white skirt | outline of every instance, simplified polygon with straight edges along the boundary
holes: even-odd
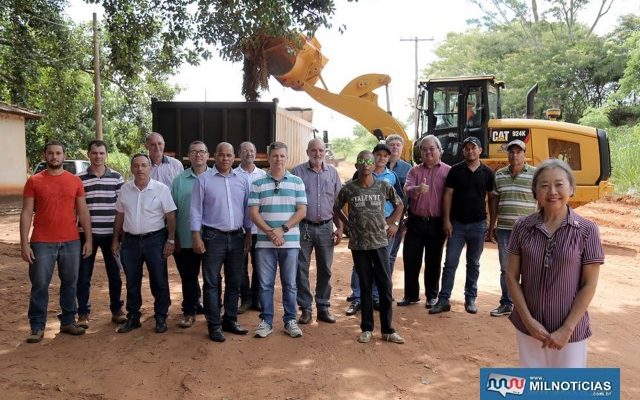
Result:
[[[519,352],[519,366],[525,368],[586,368],[587,360],[587,349],[588,339],[568,344],[560,350],[547,348],[542,348],[542,343],[530,336],[523,333],[516,329],[516,335]]]

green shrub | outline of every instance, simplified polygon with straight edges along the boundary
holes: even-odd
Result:
[[[115,170],[121,174],[125,180],[125,181],[131,179],[130,165],[130,160],[128,155],[115,151],[117,152],[110,152],[108,156],[107,164],[111,169]]]
[[[640,124],[633,126],[625,126],[610,128],[608,131],[610,141],[612,164],[612,176],[611,180],[615,187],[616,193],[623,194],[640,194]]]

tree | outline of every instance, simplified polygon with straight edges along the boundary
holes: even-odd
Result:
[[[27,153],[31,166],[40,159],[44,142],[53,139],[62,140],[67,146],[69,157],[78,157],[85,153],[84,146],[94,133],[92,46],[90,26],[76,25],[62,16],[66,1],[24,0],[0,0],[0,100],[40,111],[45,116],[41,121],[28,123],[26,133]],[[167,76],[174,71],[157,67],[154,57],[160,53],[157,47],[147,46],[144,57],[131,67],[140,72],[130,77],[118,72],[118,68],[108,62],[104,63],[102,72],[104,129],[105,139],[111,146],[126,151],[136,150],[140,147],[142,134],[150,129],[150,96],[169,100],[178,90],[166,84]],[[102,54],[110,53],[110,47],[103,47]]]
[[[155,41],[161,51],[155,58],[169,70],[184,62],[197,63],[198,57],[209,58],[214,47],[226,61],[243,61],[244,81],[242,91],[247,101],[256,101],[259,97],[258,89],[268,87],[268,73],[264,56],[264,51],[274,38],[284,38],[295,42],[299,32],[311,35],[320,27],[331,27],[330,18],[335,12],[334,0],[273,0],[269,1],[251,0],[242,1],[216,0],[158,0],[154,1],[124,0],[84,0],[89,2],[102,4],[105,10],[106,29],[111,39],[109,59],[116,72],[130,78],[139,72],[130,66],[140,65],[149,43]]]

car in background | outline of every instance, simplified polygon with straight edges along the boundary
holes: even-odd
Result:
[[[88,169],[90,162],[86,160],[65,160],[63,164],[63,169],[75,175]],[[47,167],[46,162],[43,161],[38,164],[34,170],[34,175],[46,169]]]

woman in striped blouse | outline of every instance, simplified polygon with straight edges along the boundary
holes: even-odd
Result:
[[[521,367],[540,368],[546,367],[565,368],[575,368],[586,367],[587,351],[587,340],[591,335],[587,310],[596,290],[600,265],[604,262],[604,253],[596,224],[579,216],[568,205],[568,200],[575,192],[575,179],[569,166],[561,160],[549,159],[540,164],[533,178],[532,189],[540,208],[539,212],[519,219],[514,226],[509,246],[509,260],[507,276],[508,288],[513,297],[514,311],[510,318],[516,329]]]

